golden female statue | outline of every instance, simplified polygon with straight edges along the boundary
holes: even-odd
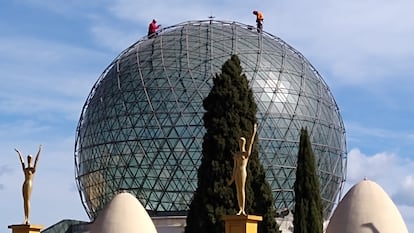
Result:
[[[18,153],[24,174],[25,178],[22,188],[23,199],[24,203],[24,213],[25,217],[24,224],[29,224],[30,201],[30,200],[32,189],[32,185],[37,164],[42,147],[40,144],[39,149],[39,150],[36,156],[33,167],[31,166],[32,156],[30,155],[27,156],[27,167],[25,167],[25,164],[22,155],[20,151],[16,149],[14,150]]]
[[[233,159],[234,163],[233,168],[233,174],[231,179],[228,183],[230,186],[234,181],[236,185],[237,198],[239,207],[239,211],[236,215],[247,215],[245,211],[245,186],[247,175],[247,166],[248,160],[251,154],[253,144],[257,129],[257,124],[254,124],[254,128],[249,144],[248,150],[246,152],[246,139],[243,137],[240,138],[240,151],[234,154]]]

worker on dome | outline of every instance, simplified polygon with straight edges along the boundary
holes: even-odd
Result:
[[[148,34],[148,38],[152,38],[156,36],[157,35],[157,31],[160,27],[162,25],[157,25],[157,22],[154,18],[150,24],[149,23]]]
[[[259,34],[262,31],[263,27],[263,23],[264,17],[262,12],[254,10],[253,13],[255,15],[256,15],[257,31]]]

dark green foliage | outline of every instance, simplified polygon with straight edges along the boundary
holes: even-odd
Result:
[[[295,207],[293,224],[294,226],[294,233],[323,233],[323,221],[322,204],[320,194],[320,186],[315,163],[315,160],[307,130],[302,128],[300,138],[298,157],[296,175],[296,180],[294,185],[295,197]]]
[[[198,170],[198,185],[191,203],[187,219],[186,233],[224,233],[224,223],[222,219],[223,215],[235,214],[238,209],[235,186],[227,186],[227,181],[232,177],[233,153],[239,150],[239,137],[244,136],[249,142],[253,129],[253,125],[257,122],[256,117],[257,107],[254,101],[253,94],[246,77],[242,72],[239,59],[235,54],[223,64],[221,74],[215,76],[213,80],[214,85],[211,91],[204,101],[203,106],[206,111],[203,118],[206,131],[203,142],[201,164]],[[256,142],[254,145],[247,169],[248,174],[246,184],[246,210],[247,214],[263,215],[264,221],[259,224],[259,233],[273,233],[278,232],[278,226],[276,225],[273,198],[270,187],[265,178],[264,170],[259,160]]]

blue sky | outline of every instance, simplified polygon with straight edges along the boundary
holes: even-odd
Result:
[[[414,114],[414,67],[411,63],[414,59],[414,17],[412,13],[414,2],[407,0],[389,1],[385,0],[313,1],[298,0],[286,1],[244,1],[214,0],[210,1],[108,0],[10,0],[1,2],[0,14],[0,142],[0,231],[6,231],[7,225],[21,223],[23,219],[21,188],[23,176],[15,148],[20,149],[24,155],[36,153],[39,145],[43,143],[44,149],[39,162],[32,197],[31,222],[49,226],[62,219],[87,220],[75,183],[73,155],[76,127],[83,104],[93,84],[111,61],[124,49],[145,35],[149,22],[155,17],[162,26],[169,26],[190,20],[205,19],[212,15],[219,19],[254,25],[254,16],[250,13],[255,9],[262,10],[265,16],[264,30],[281,38],[298,50],[315,66],[329,86],[339,106],[346,128],[348,151],[348,172],[346,189],[366,177],[380,184],[395,202],[407,224],[410,232],[414,232],[414,125],[412,121]]]

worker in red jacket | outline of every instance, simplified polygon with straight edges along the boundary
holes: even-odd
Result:
[[[148,34],[148,38],[152,38],[156,36],[157,35],[156,31],[158,30],[156,29],[159,29],[161,25],[157,25],[157,23],[155,19],[154,18],[150,24],[149,23]]]
[[[264,17],[262,12],[258,11],[254,10],[256,11],[253,11],[253,14],[256,15],[257,31],[258,32],[260,33],[262,31],[263,27],[263,23]]]

